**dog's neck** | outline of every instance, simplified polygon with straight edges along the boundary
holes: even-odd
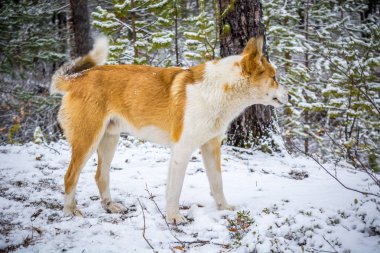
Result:
[[[240,62],[242,56],[231,56],[216,62],[207,62],[205,68],[205,75],[203,80],[197,86],[199,87],[198,91],[205,105],[209,107],[210,117],[214,119],[221,128],[226,128],[231,121],[241,113],[250,105],[254,104],[254,101],[249,101],[250,96],[246,93],[244,88],[247,84],[247,79],[241,75],[241,70],[238,63]]]

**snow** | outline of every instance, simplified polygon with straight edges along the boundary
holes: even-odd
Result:
[[[188,51],[184,53],[185,57],[190,58],[192,57],[195,58],[201,57],[201,55],[197,53]]]
[[[117,9],[121,10],[125,9],[127,5],[130,5],[130,0],[127,0],[125,1],[120,4],[116,4],[113,6]]]
[[[184,36],[187,37],[191,38],[194,37],[198,37],[198,33],[192,32],[184,32]]]
[[[158,44],[165,44],[170,43],[172,42],[172,38],[158,37],[154,37],[152,40],[153,43]]]
[[[162,1],[161,1],[155,4],[151,4],[150,3],[149,8],[161,8],[168,3],[168,0],[164,0]]]
[[[222,147],[222,162],[225,194],[230,203],[242,210],[249,211],[254,223],[247,228],[240,240],[233,239],[234,232],[228,230],[229,220],[236,220],[237,211],[218,211],[209,193],[208,184],[199,152],[195,152],[189,164],[180,202],[182,211],[191,221],[184,225],[167,225],[160,212],[165,213],[165,183],[170,153],[168,149],[132,138],[120,140],[111,171],[111,192],[115,200],[125,205],[130,210],[123,214],[107,214],[101,207],[94,178],[96,169],[96,155],[92,156],[81,174],[78,185],[77,198],[78,205],[84,214],[83,218],[64,217],[62,209],[63,199],[63,179],[70,157],[70,149],[65,141],[51,143],[49,148],[43,144],[8,145],[0,147],[0,249],[12,249],[18,252],[153,252],[142,236],[145,221],[145,236],[157,252],[254,252],[341,252],[380,252],[380,200],[373,197],[361,195],[343,188],[308,158],[286,155],[272,155],[229,147]],[[351,169],[348,165],[340,164],[334,172],[334,165],[325,165],[346,184],[357,189],[375,192],[375,188],[365,174]],[[198,242],[181,244],[178,240],[188,242]],[[139,201],[144,208],[143,214]]]
[[[116,28],[120,25],[118,23],[111,21],[104,21],[100,22],[95,20],[92,23],[93,25],[97,27],[108,28],[108,29],[112,28]]]
[[[201,44],[200,43],[198,40],[188,39],[185,41],[185,44],[188,46]]]

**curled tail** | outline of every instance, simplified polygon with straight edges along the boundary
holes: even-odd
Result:
[[[78,58],[65,64],[56,71],[53,76],[51,85],[50,90],[50,94],[54,94],[58,93],[60,94],[64,94],[69,90],[70,83],[64,79],[70,77],[75,77],[75,73],[76,74],[80,72],[91,68],[95,66],[104,64],[108,56],[108,37],[102,36],[97,38],[94,45],[92,50],[86,55]]]

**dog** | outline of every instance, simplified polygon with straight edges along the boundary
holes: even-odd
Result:
[[[120,134],[126,132],[139,138],[169,147],[171,151],[166,193],[166,217],[169,222],[180,223],[186,222],[186,218],[179,213],[179,200],[187,165],[192,154],[196,149],[200,148],[212,195],[219,209],[234,209],[226,200],[223,191],[221,168],[221,140],[230,122],[240,114],[247,107],[254,104],[271,105],[278,108],[288,102],[287,90],[276,81],[276,69],[263,54],[263,36],[249,40],[241,55],[232,56],[187,68],[175,67],[164,68],[141,65],[103,65],[108,56],[108,40],[104,37],[98,38],[89,54],[64,65],[52,77],[51,94],[58,93],[63,95],[62,102],[58,115],[58,121],[72,149],[71,161],[64,178],[65,190],[64,211],[66,215],[83,215],[76,206],[75,195],[79,174],[91,155],[97,150],[98,164],[95,178],[100,192],[102,206],[107,212],[116,213],[126,209],[120,204],[112,201],[109,184],[110,165],[113,158]]]

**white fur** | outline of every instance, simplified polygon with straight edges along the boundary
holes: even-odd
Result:
[[[207,63],[205,71],[205,76],[203,81],[194,85],[188,85],[187,90],[184,125],[184,129],[180,141],[185,142],[194,148],[198,148],[207,141],[217,136],[224,134],[230,122],[236,117],[250,104],[249,97],[241,91],[242,82],[240,72],[240,68],[233,65],[233,63],[240,60],[241,56],[232,56],[221,60],[218,64]],[[226,84],[233,86],[234,91],[228,92],[223,91]]]
[[[171,139],[169,133],[168,133],[153,125],[146,126],[141,128],[135,128],[132,123],[129,122],[124,118],[120,116],[113,116],[110,121],[114,123],[108,124],[107,132],[111,134],[118,134],[122,132],[130,134],[138,138],[156,143],[168,147],[172,145]]]
[[[134,135],[138,137],[139,138],[153,142],[169,147],[171,146],[171,142],[170,135],[166,132],[157,127],[151,125],[139,129],[134,131]]]
[[[108,57],[108,54],[109,42],[107,37],[102,35],[96,38],[95,41],[93,48],[90,52],[89,54],[92,59],[96,62],[96,65],[103,65],[106,61]]]
[[[179,219],[183,220],[183,216],[179,214],[178,204],[188,160],[194,150],[198,148],[214,137],[222,135],[228,127],[228,123],[235,117],[236,117],[243,107],[241,98],[231,98],[223,91],[225,83],[239,85],[240,73],[240,69],[232,64],[239,60],[241,56],[233,56],[223,59],[216,64],[210,62],[206,64],[204,80],[199,83],[187,86],[184,126],[183,132],[179,142],[172,147],[172,161],[170,164],[166,200],[168,220]],[[222,181],[220,172],[216,171],[215,162],[210,159],[210,154],[203,155],[211,190],[217,204],[221,208],[230,208],[225,199],[222,187]],[[203,149],[205,153],[208,153],[207,144]]]
[[[243,111],[248,106],[254,104],[269,104],[277,107],[279,104],[273,101],[273,97],[278,97],[280,101],[287,101],[287,91],[281,86],[272,95],[268,92],[266,97],[262,98],[257,97],[257,91],[253,85],[251,89],[247,91],[247,86],[249,86],[249,80],[241,76],[241,68],[234,63],[239,62],[243,56],[231,56],[221,60],[215,64],[210,62],[206,63],[204,81],[187,86],[184,126],[182,135],[178,143],[173,144],[172,149],[172,156],[169,171],[167,189],[166,193],[167,217],[169,221],[177,220],[184,221],[184,217],[180,215],[178,206],[180,194],[189,158],[194,150],[201,147],[204,162],[212,194],[217,204],[220,209],[234,209],[227,202],[224,197],[222,180],[220,172],[216,170],[216,165],[207,142],[215,137],[223,135],[227,129],[229,123]],[[230,93],[224,90],[224,85],[229,85],[231,89]]]

